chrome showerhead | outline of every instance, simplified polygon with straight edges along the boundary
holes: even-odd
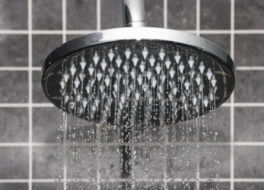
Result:
[[[234,64],[230,56],[212,42],[192,34],[167,29],[144,27],[143,0],[125,0],[124,5],[126,26],[135,26],[102,31],[84,36],[66,43],[52,52],[47,58],[43,67],[43,74],[42,83],[44,92],[51,102],[63,110],[86,120],[114,125],[136,125],[140,124],[151,125],[169,124],[194,118],[203,115],[221,105],[229,97],[233,90],[235,81],[234,74]]]

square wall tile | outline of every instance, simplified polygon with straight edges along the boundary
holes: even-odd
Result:
[[[131,184],[130,184],[126,182],[102,182],[104,183],[100,183],[100,189],[103,190],[131,190]]]
[[[0,129],[1,133],[0,134],[0,142],[28,142],[28,108],[0,108],[0,116],[1,120]]]
[[[96,181],[97,171],[96,172],[97,167],[96,162],[96,152],[97,147],[95,146],[88,146],[90,147],[84,146],[72,146],[67,149],[67,169],[68,167],[67,173],[67,177],[71,179],[79,179],[81,178],[86,179],[90,181]],[[73,189],[75,188],[70,188]]]
[[[0,189],[5,190],[28,190],[28,184],[26,183],[1,183],[0,185]]]
[[[33,85],[32,83],[33,87],[33,102],[36,103],[50,103],[46,96],[45,95],[42,89],[42,85],[41,81],[42,73],[41,71],[33,71]]]
[[[123,13],[122,0],[101,0],[101,25],[102,29],[114,28],[123,26]]]
[[[122,168],[120,147],[108,146],[110,147],[104,146],[100,149],[100,173],[101,179],[121,179],[121,175],[122,171],[121,170]]]
[[[63,160],[59,155],[61,151],[62,147],[34,147],[33,150],[33,179],[49,179],[58,178],[62,176],[62,172],[60,168],[63,166]]]
[[[0,66],[6,66],[4,67],[15,66],[27,66],[28,64],[28,36],[26,35],[0,35]]]
[[[159,180],[164,178],[165,160],[165,155],[163,151],[163,147],[150,146],[146,147],[142,146],[143,147],[135,147],[133,154],[134,154],[134,162],[133,169],[134,175],[136,180],[145,179],[150,179],[155,180],[153,179]]]
[[[94,30],[96,29],[97,21],[96,16],[97,12],[96,11],[97,9],[96,0],[67,0],[67,29],[74,30],[79,30],[83,29],[90,30]]]
[[[230,147],[228,146],[209,146],[203,145],[205,146],[202,146],[199,152],[200,152],[200,177],[203,178],[218,178],[216,177],[223,178],[229,178],[230,176]]]
[[[32,186],[32,190],[56,190],[54,189],[58,190],[62,190],[63,188],[63,184],[59,183],[33,183]]]
[[[259,141],[263,142],[264,140],[264,117],[263,119],[264,112],[264,108],[260,107],[239,107],[235,108],[235,139],[236,141],[245,142],[255,142]]]
[[[216,138],[216,142],[230,142],[230,108],[228,107],[220,107],[215,110],[215,118],[214,122],[215,128],[215,132],[219,133],[218,134]]]
[[[3,103],[24,103],[28,102],[28,72],[20,71],[0,71],[0,89],[1,87],[0,96],[0,102]]]
[[[264,1],[260,0],[235,0],[235,28],[238,29],[264,29],[264,20],[262,19],[260,19],[264,17]]]
[[[264,102],[264,95],[263,97],[264,91],[263,81],[264,79],[264,72],[262,71],[237,71],[236,74],[236,81],[235,94],[234,92],[235,98],[235,102],[260,102]]]
[[[47,107],[48,108],[33,108],[33,141],[36,142],[45,142],[52,143],[57,142],[56,138],[59,133],[58,131],[60,124],[61,126],[62,117],[59,109],[55,107],[51,108]]]
[[[225,50],[226,53],[230,53],[230,35],[224,34],[205,34],[201,35],[201,36],[215,43],[219,46],[224,50]]]
[[[1,11],[0,18],[0,29],[6,29],[13,30],[11,29],[18,30],[27,29],[28,27],[28,0],[0,0],[0,13]]]
[[[198,161],[197,159],[198,157],[198,148],[194,146],[189,145],[185,145],[179,146],[175,145],[177,146],[168,146],[167,149],[167,174],[168,178],[177,179],[195,178]]]
[[[20,147],[1,147],[0,150],[0,175],[0,179],[27,179],[28,177],[28,154],[29,156],[28,148]]]
[[[262,190],[264,186],[264,183],[259,183],[253,182],[255,183],[248,183],[242,182],[240,183],[235,183],[234,186],[234,190]]]
[[[235,178],[252,178],[250,179],[257,178],[264,178],[264,171],[262,166],[264,166],[264,161],[263,157],[264,153],[264,148],[262,147],[258,147],[246,146],[248,147],[237,146],[236,148],[235,146],[234,159],[234,172]]]
[[[62,28],[62,0],[55,0],[57,1],[51,0],[32,0],[32,25],[33,29],[38,30],[61,30]]]
[[[168,0],[168,27],[170,28],[184,30],[194,30],[196,27],[196,0]]]
[[[163,1],[161,0],[145,0],[145,6],[146,22],[147,26],[159,27],[163,27],[164,26],[163,21],[164,16],[163,7]]]
[[[237,34],[239,35],[235,35],[235,63],[239,66],[264,66],[264,61],[263,63],[264,57],[263,51],[264,49],[264,35],[257,34],[251,35],[241,34]]]
[[[35,66],[42,67],[46,58],[55,48],[59,47],[62,43],[62,35],[33,35],[32,39],[33,43],[33,65]]]
[[[230,190],[230,183],[222,183],[206,182],[202,182],[204,183],[200,183],[200,190],[212,190],[210,189],[215,190],[213,189],[218,190]]]
[[[201,0],[201,6],[200,4],[201,9],[200,24],[201,29],[206,29],[210,30],[217,29],[230,29],[230,21],[231,5],[230,0]]]
[[[181,190],[185,189],[192,190],[196,190],[196,183],[192,182],[183,183],[179,182],[168,182],[167,184],[168,190],[178,190],[178,189],[180,190],[183,189]]]

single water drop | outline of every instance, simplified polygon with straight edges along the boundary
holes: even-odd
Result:
[[[115,54],[114,54],[112,49],[110,49],[108,55],[109,60],[112,62],[114,58]]]
[[[96,51],[93,57],[93,60],[96,67],[98,63],[100,58],[97,52]]]
[[[128,47],[125,51],[125,55],[127,60],[130,58],[131,54],[131,52],[129,48]]]

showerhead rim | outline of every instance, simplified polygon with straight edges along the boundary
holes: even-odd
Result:
[[[233,91],[235,86],[235,65],[230,55],[226,53],[223,49],[214,43],[204,38],[195,35],[195,34],[174,30],[158,28],[148,27],[129,27],[125,28],[121,28],[111,29],[100,31],[83,36],[70,41],[65,43],[59,47],[49,54],[44,63],[42,70],[42,88],[45,94],[50,101],[60,108],[60,105],[56,105],[48,94],[47,90],[45,87],[46,82],[46,78],[49,74],[53,72],[53,68],[57,67],[61,63],[59,60],[63,59],[73,54],[73,53],[80,52],[85,49],[95,47],[95,46],[110,43],[117,43],[121,41],[162,41],[166,43],[173,43],[191,48],[196,50],[202,54],[206,54],[213,58],[219,64],[226,68],[229,72],[231,79],[229,82],[230,87],[226,92],[227,96],[217,103],[215,108],[219,107],[222,104],[229,98]]]
[[[226,53],[223,49],[214,43],[204,38],[195,35],[191,33],[168,29],[148,27],[122,27],[124,28],[119,28],[104,30],[82,36],[65,43],[50,53],[46,59],[42,68],[42,72],[45,73],[48,69],[51,66],[58,60],[67,56],[73,53],[81,50],[88,47],[111,42],[126,40],[152,40],[165,41],[180,44],[194,48],[206,53],[216,58],[221,61],[221,63],[233,73],[235,72],[235,65],[230,55]]]

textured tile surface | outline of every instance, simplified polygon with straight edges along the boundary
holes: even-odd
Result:
[[[215,178],[218,176],[221,178],[229,178],[230,176],[230,147],[226,146],[216,146],[218,147],[210,146],[202,146],[200,152],[200,176],[204,178]]]
[[[105,148],[107,147],[102,147],[100,150],[100,163],[101,169],[100,167],[101,178],[104,179],[119,179],[121,178],[120,173],[121,175],[121,166],[120,159],[121,157],[119,147],[111,147]]]
[[[168,146],[167,151],[168,151],[167,170],[167,174],[169,178],[194,178],[195,176],[195,172],[197,164],[197,160],[196,159],[198,155],[197,149],[193,146],[190,146],[186,145],[184,146]]]
[[[28,178],[28,148],[18,147],[20,148],[12,147],[1,147],[0,150],[0,179],[24,179]]]
[[[201,29],[230,29],[230,0],[201,0],[201,18],[200,16],[201,23],[200,25]]]
[[[68,170],[67,177],[71,179],[78,178],[83,178],[91,181],[95,181],[96,179],[96,147],[80,147],[74,146],[69,148],[67,159],[68,157]],[[76,156],[71,153],[75,152]]]
[[[97,186],[93,183],[89,183],[88,182],[86,183],[82,182],[80,183],[70,182],[68,183],[67,184],[67,189],[72,189],[72,190],[76,189],[89,190],[97,190]]]
[[[244,189],[249,190],[262,190],[264,186],[264,183],[235,183],[234,187],[235,189],[236,190],[246,190]]]
[[[36,179],[46,179],[57,178],[62,175],[62,173],[60,169],[61,166],[62,168],[62,163],[56,156],[57,154],[58,156],[61,150],[59,148],[53,147],[34,147],[33,150],[33,178]]]
[[[236,85],[235,98],[235,102],[264,102],[264,98],[263,93],[264,95],[264,89],[263,82],[262,82],[264,78],[264,72],[262,71],[237,71],[236,74]]]
[[[264,108],[254,107],[256,108],[250,107],[247,107],[243,108],[235,108],[235,140],[241,142],[246,142],[244,141],[251,142],[255,142],[259,141],[263,142],[264,140],[264,117],[263,119],[264,112]]]
[[[164,175],[164,169],[162,168],[166,167],[165,164],[164,159],[164,155],[161,147],[135,147],[134,154],[135,158],[134,163],[134,170],[133,168],[135,179],[141,180],[139,179],[162,179]]]
[[[1,120],[0,125],[0,132],[1,130],[0,137],[0,142],[27,142],[28,140],[28,109],[26,108],[0,108],[0,116]]]
[[[264,20],[259,18],[263,18],[264,16],[264,1],[260,0],[236,0],[235,3],[235,10],[236,8],[235,15],[235,28],[238,29],[264,29]]]
[[[122,4],[122,0],[102,0],[101,3],[101,11],[102,9],[101,16],[101,25],[102,29],[114,28],[123,26],[123,15],[122,10],[123,12]]]
[[[1,183],[0,185],[0,189],[5,190],[28,190],[28,184],[24,183],[12,183],[14,184],[10,183]]]
[[[23,66],[27,66],[28,62],[28,36],[26,35],[0,35],[0,66]]]
[[[228,183],[216,183],[211,182],[207,183],[200,183],[200,190],[208,190],[213,189],[226,190],[230,190],[230,184]]]
[[[168,27],[170,28],[177,29],[181,29],[192,30],[196,28],[196,0],[176,0],[178,1],[172,0],[168,0]]]
[[[168,190],[184,189],[193,190],[195,190],[196,186],[197,185],[193,182],[186,183],[174,182],[170,182],[167,184]]]
[[[27,6],[28,8],[27,2],[29,1],[25,0],[1,0],[0,3],[0,13],[1,11],[0,18],[0,29],[17,29],[15,30],[22,29],[27,29],[28,25],[28,21]]]
[[[161,0],[145,0],[145,9],[147,27],[148,26],[163,27],[163,1]]]
[[[60,0],[55,0],[57,1],[51,0],[32,0],[32,7],[33,29],[44,30],[61,30],[62,28],[62,1]]]
[[[110,183],[104,182],[106,183],[101,183],[100,186],[101,190],[120,190],[127,189],[131,189],[131,185],[129,183],[123,182]]]
[[[67,29],[74,30],[86,29],[87,30],[92,30],[96,29],[96,0],[67,0]]]
[[[36,142],[49,142],[49,143],[53,142],[57,142],[57,139],[56,139],[58,132],[59,127],[61,123],[60,121],[61,119],[61,114],[59,110],[59,109],[55,108],[34,108],[33,111],[33,141]]]
[[[63,188],[63,185],[58,183],[33,183],[32,186],[32,190],[56,190],[54,189],[58,190]]]
[[[135,189],[146,190],[153,190],[151,189],[156,190],[164,190],[164,183],[162,182],[151,183],[145,182],[137,182],[135,185]]]
[[[28,102],[28,73],[23,71],[16,72],[10,71],[0,71],[0,89],[1,87],[0,96],[0,102],[3,103],[24,103]]]
[[[42,67],[46,58],[55,48],[59,47],[62,43],[62,35],[33,35],[32,39],[33,43],[33,65],[35,66]]]
[[[49,103],[49,102],[45,95],[44,94],[43,90],[42,89],[41,81],[42,73],[41,71],[34,71],[33,74],[33,102],[36,103]]]
[[[248,35],[243,34],[239,35],[235,35],[235,61],[236,65],[241,66],[263,66],[264,64],[263,62],[264,56],[263,52],[264,48],[264,35]]]
[[[235,150],[234,164],[235,162],[234,169],[234,173],[236,178],[264,178],[264,171],[262,167],[259,167],[264,165],[263,154],[264,156],[264,148],[262,147],[253,147],[249,146],[247,147],[236,147]]]

